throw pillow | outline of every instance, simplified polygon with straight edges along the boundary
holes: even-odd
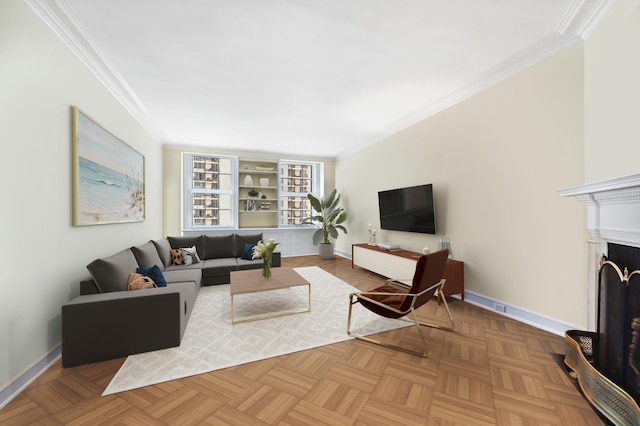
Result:
[[[166,287],[167,283],[163,275],[161,270],[157,264],[149,268],[137,268],[135,272],[142,274],[151,278],[158,287]]]
[[[128,279],[128,291],[143,289],[158,287],[151,278],[142,274],[138,273],[130,273]]]
[[[193,259],[191,255],[184,250],[186,249],[180,249],[182,254],[182,257],[183,265],[190,265],[193,263]]]
[[[184,261],[184,265],[188,265],[192,263],[199,263],[200,259],[197,253],[195,246],[194,246],[190,248],[181,248],[182,254]]]
[[[183,248],[181,249],[183,253],[183,258],[185,255],[185,253],[189,254],[192,258],[193,263],[197,263],[201,262],[201,260],[198,255],[197,250],[195,246],[193,246],[189,248]]]
[[[184,260],[181,249],[172,249],[171,251],[171,255],[173,260],[173,264],[176,265],[180,265],[184,264]]]
[[[241,259],[248,260],[253,260],[253,248],[257,245],[255,244],[245,244],[243,251],[241,255]]]

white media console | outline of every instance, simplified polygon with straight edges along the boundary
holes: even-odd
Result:
[[[376,246],[372,246],[367,244],[352,244],[352,266],[358,266],[388,278],[399,280],[411,280],[415,271],[416,263],[421,254],[415,252],[404,250],[384,250]],[[463,301],[464,299],[464,263],[457,260],[449,260],[445,268],[444,278],[447,280],[443,292],[446,297],[455,294],[460,294]]]

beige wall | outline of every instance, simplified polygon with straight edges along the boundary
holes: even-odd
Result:
[[[440,237],[450,238],[455,258],[465,261],[466,289],[571,324],[582,325],[586,324],[586,295],[583,288],[583,210],[579,203],[559,197],[556,190],[583,183],[583,52],[580,46],[572,48],[401,132],[337,162],[336,183],[342,192],[351,217],[348,224],[349,236],[338,240],[338,248],[350,252],[350,243],[367,241],[367,223],[372,222],[378,227],[377,190],[427,183],[434,183],[438,232],[436,236],[390,231],[379,231],[378,241],[388,241],[416,251],[427,245],[434,250]]]
[[[165,236],[180,235],[182,230],[181,221],[181,194],[182,152],[191,152],[237,156],[241,158],[272,160],[276,161],[280,159],[308,161],[319,161],[324,163],[324,178],[325,191],[331,191],[335,186],[335,160],[328,158],[300,156],[294,156],[284,154],[217,149],[211,149],[200,147],[187,148],[166,146],[163,150],[163,175],[164,197],[164,217],[163,232]]]
[[[0,387],[59,344],[61,337],[61,305],[78,295],[79,280],[88,276],[85,265],[97,257],[111,254],[125,247],[144,242],[162,233],[161,145],[146,133],[123,107],[29,7],[22,0],[3,0],[0,5],[0,140],[2,145],[0,186],[3,248],[0,264]],[[146,157],[146,221],[138,223],[79,227],[71,226],[71,105],[76,105],[110,131]]]
[[[585,46],[585,182],[588,183],[640,173],[640,0],[617,0],[604,19],[587,39]]]

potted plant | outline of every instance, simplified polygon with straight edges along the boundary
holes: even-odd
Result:
[[[338,239],[338,229],[347,234],[346,228],[342,225],[347,219],[347,213],[343,208],[338,206],[340,198],[335,188],[332,192],[325,197],[318,198],[311,194],[307,195],[313,209],[317,213],[303,220],[303,224],[315,224],[319,226],[318,230],[313,235],[313,245],[319,245],[319,257],[323,259],[332,259],[334,256],[333,244],[329,238]]]

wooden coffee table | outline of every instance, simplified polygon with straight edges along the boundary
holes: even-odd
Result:
[[[277,267],[271,269],[272,275],[268,280],[263,278],[261,269],[234,271],[230,273],[231,318],[232,324],[247,322],[301,313],[310,312],[311,308],[311,302],[310,283],[303,278],[291,268],[285,267]],[[234,296],[242,294],[258,293],[305,285],[308,287],[308,305],[307,309],[291,312],[272,313],[267,315],[240,320],[235,321],[235,315]]]

